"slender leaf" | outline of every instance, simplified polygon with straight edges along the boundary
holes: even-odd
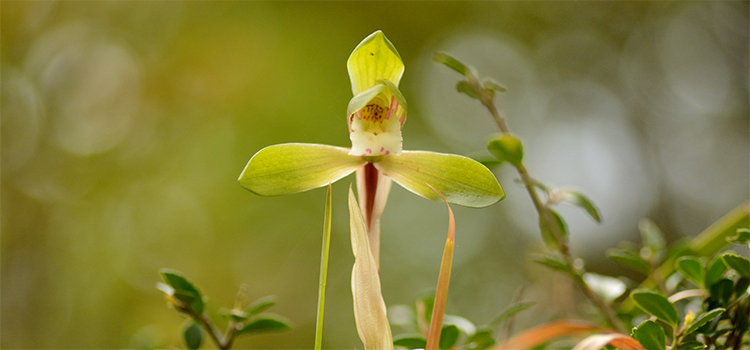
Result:
[[[541,231],[542,237],[545,242],[550,249],[556,249],[558,245],[558,239],[562,239],[563,241],[567,241],[568,234],[568,230],[567,225],[563,219],[558,213],[551,209],[548,209],[549,214],[552,216],[552,220],[557,232],[559,232],[563,237],[556,237],[553,230],[549,225],[546,219],[544,219],[543,215],[539,215],[539,224]]]
[[[276,304],[277,300],[276,296],[266,296],[255,301],[244,310],[249,316],[253,316],[271,307]]]
[[[687,279],[697,286],[702,288],[705,277],[703,266],[697,258],[693,257],[686,256],[677,259],[676,264],[676,269]]]
[[[461,62],[457,59],[445,53],[436,53],[434,56],[434,61],[438,62],[443,64],[464,76],[470,73],[470,68],[466,65]]]
[[[449,224],[447,237],[441,263],[431,320],[427,340],[426,350],[436,350],[438,347],[443,348],[444,343],[441,337],[443,327],[442,326],[445,308],[449,287],[455,241],[455,222],[452,210],[445,197],[437,189],[432,188],[443,200],[448,208],[449,220]],[[455,332],[458,333],[458,327]],[[446,340],[446,344],[450,341]]]
[[[723,308],[717,308],[702,314],[699,316],[692,322],[688,326],[683,335],[688,335],[698,330],[702,326],[707,323],[711,321],[715,318],[721,315],[726,310]]]
[[[423,197],[439,202],[440,198],[430,187],[431,186],[442,193],[449,203],[470,207],[484,207],[495,203],[504,198],[505,194],[491,171],[479,163],[469,158],[456,155],[422,151],[404,151],[400,156],[386,156],[380,161],[374,164],[376,168],[408,190]]]
[[[396,49],[393,45],[379,29],[361,41],[351,54],[347,61],[347,66],[352,86],[352,90],[355,95],[375,85],[377,79],[388,79],[396,85],[398,85],[404,70],[404,65]]]
[[[577,206],[585,210],[590,217],[598,223],[602,222],[600,211],[595,205],[588,197],[577,191],[572,190],[565,190],[566,195],[564,199],[565,202],[575,206]]]
[[[474,99],[479,99],[480,97],[479,91],[478,93],[475,88],[470,85],[466,80],[460,80],[456,85],[456,90],[460,93],[466,94],[468,96]]]
[[[260,150],[249,161],[239,177],[240,184],[245,188],[260,195],[269,196],[297,193],[324,186],[348,175],[364,164],[364,160],[359,157],[349,155],[349,149],[325,145],[315,144],[290,143],[270,146]]]
[[[649,320],[645,320],[633,329],[633,336],[644,348],[651,350],[666,350],[666,335],[664,330],[660,325],[653,321]]]
[[[265,313],[254,317],[241,325],[238,329],[235,334],[239,335],[255,333],[272,332],[276,332],[285,331],[291,329],[291,322],[285,318],[279,315],[269,313]]]
[[[350,216],[350,225],[352,248],[355,259],[352,275],[352,288],[354,307],[355,321],[359,335],[366,349],[393,349],[393,342],[391,332],[387,317],[385,304],[382,297],[378,269],[370,248],[363,218],[357,201],[350,186],[348,204]]]
[[[744,257],[730,252],[727,252],[723,254],[722,253],[721,258],[728,267],[733,269],[739,274],[744,277],[750,277],[750,260]]]
[[[680,343],[678,346],[675,350],[702,350],[706,348],[706,345],[701,342],[695,341],[690,341],[692,342],[688,342]]]
[[[493,92],[505,92],[507,89],[494,79],[487,77],[482,80],[482,86],[486,89]]]
[[[668,301],[668,299],[662,295],[649,290],[640,289],[632,292],[631,297],[638,307],[650,315],[655,316],[659,319],[671,325],[673,328],[677,326],[678,320],[679,322],[677,311],[674,305]]]
[[[316,325],[315,348],[316,350],[320,350],[322,347],[323,323],[324,319],[325,301],[325,296],[327,280],[328,261],[331,232],[332,206],[331,195],[332,187],[329,183],[327,190],[325,206],[324,223],[320,271],[319,288],[318,292],[319,296],[318,301],[318,311]]]
[[[530,255],[530,259],[535,262],[539,263],[553,269],[570,274],[573,274],[573,272],[567,264],[559,257],[550,253],[545,255],[534,254]]]

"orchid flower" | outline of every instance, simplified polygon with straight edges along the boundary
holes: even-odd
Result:
[[[346,148],[317,144],[292,143],[269,146],[258,151],[249,161],[239,177],[240,185],[259,195],[270,196],[297,193],[324,186],[356,171],[359,204],[365,220],[369,244],[378,267],[379,265],[379,222],[389,193],[392,180],[415,194],[436,201],[442,200],[428,185],[432,186],[444,195],[449,203],[470,207],[486,207],[504,198],[504,193],[494,176],[487,168],[472,159],[457,155],[422,151],[403,151],[401,131],[407,117],[407,102],[397,87],[405,69],[397,50],[380,30],[366,37],[354,50],[346,63],[354,96],[348,103],[347,118],[352,148]]]
[[[350,100],[347,110],[347,121],[352,147],[346,148],[316,144],[291,143],[269,146],[258,151],[249,161],[239,177],[241,185],[252,192],[267,196],[297,193],[324,186],[340,179],[356,171],[358,204],[350,188],[349,200],[351,240],[355,261],[352,273],[352,284],[355,318],[359,335],[366,349],[393,349],[392,337],[380,288],[379,271],[379,223],[389,194],[392,181],[423,197],[438,201],[443,199],[437,193],[442,193],[448,202],[470,207],[482,207],[490,205],[504,198],[504,193],[493,174],[481,164],[463,156],[422,151],[403,151],[401,130],[406,120],[407,104],[398,87],[405,66],[395,48],[381,31],[376,31],[363,40],[353,51],[347,62],[354,97]]]

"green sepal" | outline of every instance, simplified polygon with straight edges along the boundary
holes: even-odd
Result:
[[[702,287],[705,279],[705,276],[703,266],[697,258],[689,256],[685,256],[678,258],[675,264],[676,269],[687,279],[698,287]]]
[[[393,342],[394,346],[398,346],[403,347],[409,349],[424,349],[426,346],[426,341],[421,335],[417,334],[406,334],[404,335],[400,335],[395,337]]]
[[[451,325],[446,325],[442,327],[440,336],[439,347],[441,349],[449,349],[453,347],[457,343],[458,339],[460,333],[458,327],[455,325],[449,324]]]
[[[203,340],[203,332],[201,326],[193,320],[189,319],[184,323],[182,331],[183,339],[185,342],[187,349],[194,350],[199,348]]]
[[[750,260],[744,257],[730,252],[726,252],[721,255],[721,258],[728,267],[733,269],[739,274],[744,277],[750,277]]]
[[[645,349],[654,350],[666,350],[666,335],[664,329],[658,324],[650,320],[645,320],[632,330],[632,337],[638,341]]]
[[[500,136],[495,138],[488,142],[487,149],[500,161],[506,161],[518,167],[522,163],[524,154],[523,150],[523,146],[520,140],[514,136],[509,134],[501,134]]]
[[[363,109],[368,103],[385,89],[386,89],[386,85],[381,83],[377,83],[377,84],[355,95],[349,102],[347,109],[347,117],[350,116],[357,111]]]
[[[181,302],[193,312],[197,315],[202,315],[204,307],[203,297],[199,290],[178,271],[167,269],[161,269],[160,272],[164,281],[173,289],[172,294],[173,297]],[[166,292],[164,287],[160,287],[161,290]]]
[[[297,193],[324,186],[347,176],[366,163],[362,158],[348,155],[349,149],[325,145],[315,144],[289,143],[269,146],[258,151],[250,160],[240,175],[239,182],[245,188],[257,194],[265,196],[272,196]]]
[[[640,289],[632,292],[631,297],[638,307],[648,314],[656,317],[660,320],[669,324],[674,328],[677,326],[679,320],[676,308],[665,296],[649,290]]]
[[[636,253],[629,250],[622,249],[616,248],[610,248],[605,252],[608,258],[623,266],[640,273],[644,275],[650,274],[651,266],[645,261]]]
[[[684,335],[688,335],[696,331],[705,324],[711,321],[715,318],[719,316],[726,311],[724,308],[718,308],[704,313],[697,317],[687,328],[684,333]]]
[[[256,300],[245,309],[245,311],[249,316],[253,316],[258,314],[273,306],[278,302],[276,296],[270,295],[271,296],[266,296]]]
[[[374,163],[376,168],[408,190],[423,197],[436,201],[441,201],[440,197],[430,186],[444,195],[449,203],[476,208],[488,206],[497,202],[505,197],[503,190],[490,170],[481,164],[469,158],[457,155],[422,151],[403,151],[401,155],[395,155],[385,156],[380,162]]]
[[[246,334],[268,332],[279,332],[288,330],[292,328],[290,321],[282,316],[270,313],[265,313],[252,318],[246,322],[239,325],[235,334],[239,335]]]
[[[374,32],[361,41],[353,51],[347,61],[347,66],[352,86],[352,90],[355,95],[375,85],[377,79],[387,79],[398,85],[403,74],[404,70],[404,65],[399,54],[393,45],[380,30]]]

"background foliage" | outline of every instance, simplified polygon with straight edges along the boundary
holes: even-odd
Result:
[[[696,234],[749,196],[750,156],[748,105],[748,3],[698,3],[376,2],[299,3],[51,2],[1,2],[0,7],[2,82],[1,244],[0,345],[5,348],[117,348],[179,345],[179,322],[154,286],[161,267],[180,269],[213,298],[206,306],[215,313],[220,305],[232,305],[237,287],[247,282],[250,301],[272,293],[279,298],[275,311],[292,319],[296,327],[291,333],[237,339],[236,348],[309,348],[313,341],[324,189],[286,197],[260,198],[240,188],[235,179],[251,155],[263,146],[285,142],[310,142],[349,146],[344,112],[351,93],[344,62],[354,44],[378,28],[397,46],[407,68],[400,88],[410,103],[409,120],[404,129],[405,149],[426,149],[474,155],[482,154],[492,122],[479,105],[454,91],[455,75],[431,61],[435,51],[447,51],[502,82],[510,90],[498,99],[515,131],[523,137],[531,170],[551,184],[575,184],[601,207],[604,223],[599,227],[575,208],[564,214],[571,228],[573,249],[586,258],[591,270],[616,274],[618,268],[604,257],[605,249],[624,239],[638,241],[638,219],[650,216],[673,240]],[[453,276],[447,311],[485,324],[508,304],[518,286],[527,286],[526,299],[540,302],[518,319],[519,329],[552,318],[588,313],[569,301],[581,298],[565,279],[526,262],[526,253],[540,249],[535,214],[522,189],[514,187],[512,169],[500,168],[498,173],[508,199],[484,210],[455,207],[457,229]],[[410,303],[418,294],[434,288],[446,227],[443,204],[416,198],[395,185],[383,221],[381,277],[387,304]],[[349,180],[335,184],[325,343],[330,349],[359,347],[352,314],[349,284],[351,266],[345,196]]]

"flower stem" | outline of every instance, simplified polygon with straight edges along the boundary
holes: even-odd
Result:
[[[332,207],[331,196],[331,184],[328,185],[326,200],[323,237],[320,272],[318,310],[316,326],[315,345],[315,350],[320,350],[322,347],[322,343],[325,297],[325,292],[327,281],[328,258],[329,254],[331,230]]]
[[[517,170],[527,190],[543,224],[547,226],[552,233],[558,243],[558,250],[564,258],[566,264],[575,275],[573,279],[577,283],[584,293],[599,309],[610,326],[617,330],[622,331],[623,329],[615,314],[614,310],[589,288],[582,276],[585,271],[581,268],[575,266],[575,260],[570,251],[567,240],[559,229],[550,211],[548,206],[543,203],[536,190],[534,182],[523,163],[520,162],[514,166]],[[482,103],[489,111],[502,133],[507,134],[511,133],[505,119],[495,106],[493,94],[483,90],[480,99]]]

